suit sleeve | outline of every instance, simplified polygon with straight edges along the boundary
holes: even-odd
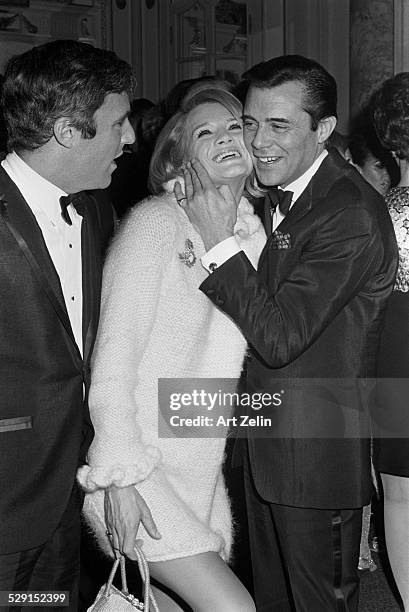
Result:
[[[220,267],[203,282],[200,288],[215,304],[235,321],[248,341],[270,367],[282,367],[293,361],[307,349],[350,300],[360,291],[379,265],[383,252],[380,233],[375,217],[362,206],[337,211],[324,221],[304,246],[298,262],[287,277],[283,279],[274,295],[243,253],[238,253]],[[275,253],[272,249],[266,256],[273,258]]]
[[[139,369],[156,315],[161,292],[161,286],[175,239],[175,227],[169,215],[159,213],[157,206],[153,211],[146,205],[140,210],[133,211],[123,223],[110,249],[105,266],[103,279],[100,323],[94,352],[91,389],[89,401],[91,418],[95,429],[95,436],[88,453],[88,466],[83,466],[78,473],[78,480],[85,490],[90,491],[112,485],[125,486],[140,482],[149,476],[160,461],[160,451],[154,446],[144,444],[142,440],[143,424],[139,416],[141,399],[137,391]]]

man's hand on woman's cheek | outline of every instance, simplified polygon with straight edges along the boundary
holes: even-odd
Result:
[[[207,250],[234,234],[234,227],[237,217],[237,203],[229,186],[223,185],[219,187],[215,186],[206,170],[198,160],[194,159],[187,163],[184,170],[185,190],[184,195],[179,182],[175,184],[174,192],[175,196],[191,222],[202,238],[206,249]]]

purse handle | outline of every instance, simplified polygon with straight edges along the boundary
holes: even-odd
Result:
[[[144,584],[144,602],[144,612],[149,612],[150,606],[152,602],[153,612],[159,612],[159,609],[150,585],[150,574],[147,559],[139,546],[135,544],[134,549],[137,556],[138,567]],[[115,553],[118,555],[111,570],[104,592],[105,597],[109,596],[115,574],[120,565],[122,589],[124,594],[128,595],[129,593],[127,585],[125,563],[125,557],[119,553]]]

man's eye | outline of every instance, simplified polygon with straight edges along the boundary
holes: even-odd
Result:
[[[253,122],[249,120],[245,120],[243,126],[247,129],[256,129],[256,124]]]

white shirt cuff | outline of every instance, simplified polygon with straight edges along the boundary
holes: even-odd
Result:
[[[217,244],[201,257],[202,265],[210,272],[212,272],[219,267],[229,259],[242,250],[238,244],[234,236],[232,236]]]

